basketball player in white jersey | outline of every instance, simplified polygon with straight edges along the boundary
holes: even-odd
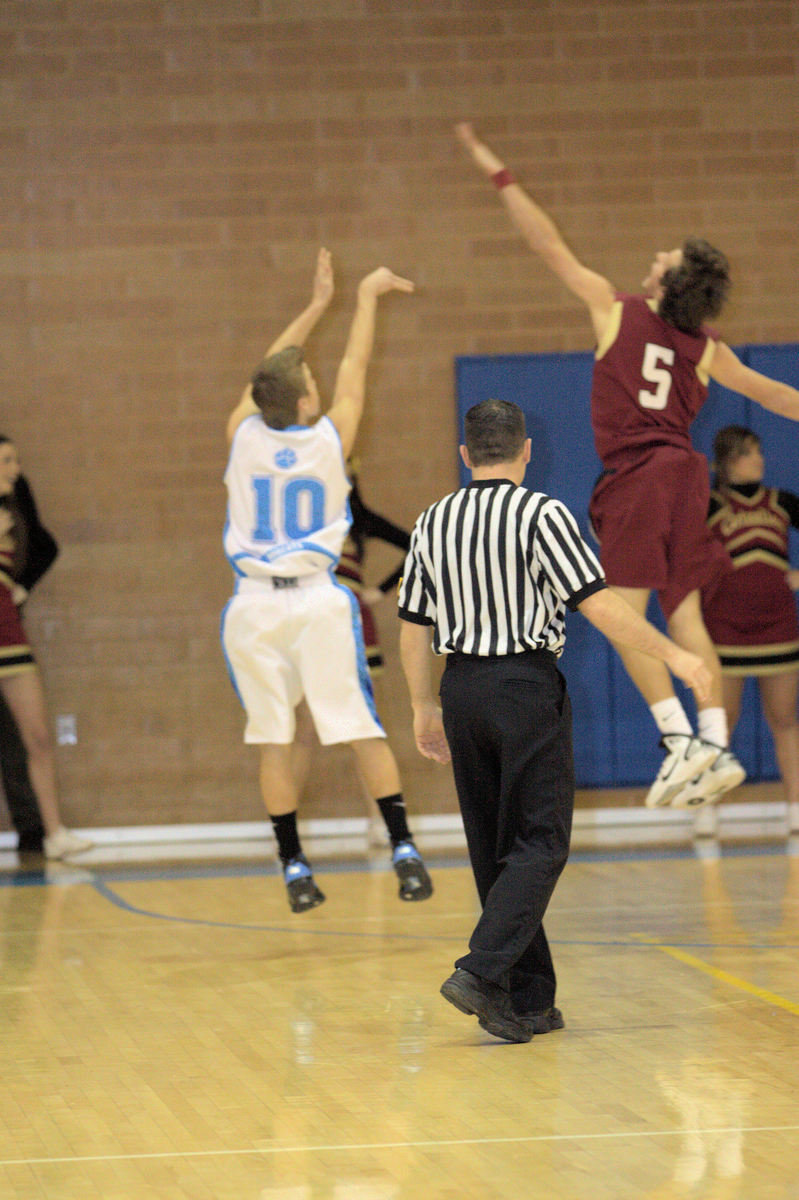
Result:
[[[423,900],[432,894],[432,884],[408,829],[397,765],[374,706],[356,597],[333,574],[350,522],[345,462],[352,449],[364,406],[366,369],[371,355],[378,297],[390,291],[413,292],[413,284],[382,266],[365,277],[358,286],[357,303],[330,410],[322,417],[316,384],[301,349],[334,295],[329,251],[319,251],[310,305],[276,339],[227,423],[231,454],[225,476],[229,506],[223,545],[234,572],[235,592],[223,615],[222,638],[231,678],[247,714],[245,742],[261,746],[260,781],[263,799],[274,828],[291,910],[300,913],[324,901],[301,847],[297,829],[298,794],[291,765],[297,706],[304,695],[322,745],[351,742],[368,788],[386,822],[402,900]]]

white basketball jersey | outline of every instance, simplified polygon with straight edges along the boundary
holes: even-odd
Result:
[[[339,434],[327,416],[312,426],[294,426],[280,431],[267,426],[259,413],[243,420],[235,433],[224,479],[228,492],[228,511],[224,537],[225,552],[237,574],[255,578],[278,576],[298,577],[334,567],[351,522],[348,499],[351,486],[346,474]]]

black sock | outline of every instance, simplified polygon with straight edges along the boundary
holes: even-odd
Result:
[[[301,853],[301,846],[297,830],[297,815],[296,811],[271,817],[273,827],[277,843],[279,857],[284,866]]]
[[[381,798],[376,801],[386,825],[392,847],[402,842],[411,841],[411,835],[407,824],[405,804],[401,793],[392,795]]]

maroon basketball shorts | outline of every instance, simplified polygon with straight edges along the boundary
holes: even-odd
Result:
[[[655,590],[667,619],[690,592],[694,591],[732,568],[731,560],[719,542],[709,532],[706,525],[709,497],[709,474],[705,456],[679,447],[657,446],[636,456],[600,477],[590,501],[590,517],[600,545],[600,558],[609,586]]]

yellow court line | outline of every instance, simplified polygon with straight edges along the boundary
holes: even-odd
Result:
[[[650,945],[673,958],[704,973],[721,982],[734,987],[795,1015],[799,1016],[799,1004],[720,969],[714,967],[691,954],[672,946],[649,942]]]
[[[599,1141],[640,1140],[646,1138],[700,1136],[728,1134],[798,1133],[799,1125],[714,1126],[685,1129],[631,1130],[593,1133],[589,1132],[454,1139],[433,1139],[360,1143],[295,1144],[291,1145],[198,1150],[62,1156],[9,1159],[0,1159],[0,1168],[19,1165],[72,1165],[109,1162],[128,1162],[150,1160],[182,1160],[221,1157],[248,1157],[296,1154],[340,1152],[345,1153],[402,1149],[439,1149],[497,1145]]]

